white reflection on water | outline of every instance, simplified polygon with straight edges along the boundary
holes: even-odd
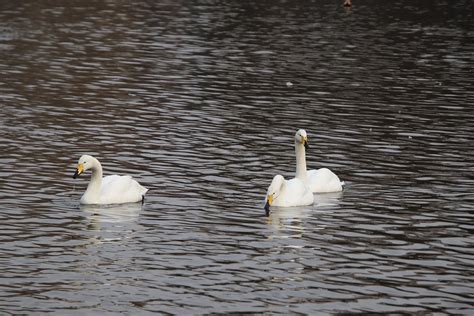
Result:
[[[321,194],[315,194],[314,197],[315,202],[314,203],[316,209],[318,210],[327,208],[331,209],[332,208],[337,208],[339,205],[340,200],[343,198],[344,191],[340,192],[336,192]],[[344,190],[348,190],[347,183],[344,187]]]
[[[303,237],[305,232],[308,228],[308,225],[304,223],[309,218],[317,218],[318,214],[322,214],[326,212],[331,212],[339,206],[339,200],[343,197],[343,192],[333,192],[335,193],[315,194],[314,196],[315,200],[314,204],[310,206],[292,207],[282,208],[284,207],[272,207],[268,217],[267,223],[275,229],[275,233],[271,238],[294,238]],[[312,231],[325,229],[325,225],[321,223],[310,228]]]
[[[91,238],[100,243],[121,242],[127,239],[133,238],[136,234],[135,232],[140,229],[138,222],[140,214],[144,209],[143,205],[140,203],[125,203],[127,204],[113,205],[81,205],[79,209],[86,214],[86,219],[88,223],[87,228],[92,232],[96,232]]]
[[[117,223],[136,222],[140,214],[144,207],[142,203],[131,203],[108,205],[81,205],[80,210],[88,213],[88,217],[92,219],[97,222],[104,223],[116,224]]]
[[[275,238],[302,237],[305,230],[305,226],[302,222],[309,216],[311,215],[311,207],[289,207],[285,208],[281,207],[272,207],[268,217],[267,223],[275,229],[275,233],[271,238]]]

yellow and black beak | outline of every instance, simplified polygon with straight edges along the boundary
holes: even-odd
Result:
[[[309,148],[308,141],[307,137],[302,137],[302,142],[306,150]]]
[[[83,173],[84,169],[84,167],[82,163],[81,163],[79,164],[78,164],[75,172],[73,176],[74,179],[76,179],[79,175]]]
[[[268,195],[267,198],[266,203],[264,207],[266,214],[266,216],[268,216],[270,211],[270,207],[273,202],[273,195]]]

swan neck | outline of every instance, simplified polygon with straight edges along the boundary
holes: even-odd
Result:
[[[90,182],[89,183],[85,193],[84,196],[87,196],[88,199],[98,200],[100,196],[101,187],[102,183],[102,179],[103,173],[102,168],[99,162],[95,160],[94,165],[91,169],[92,173]]]
[[[305,150],[303,144],[299,143],[295,143],[296,161],[296,175],[295,177],[304,181],[307,182],[307,171],[306,167]]]

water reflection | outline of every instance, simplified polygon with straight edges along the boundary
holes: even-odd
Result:
[[[268,215],[267,223],[274,228],[276,234],[272,237],[285,238],[289,236],[294,237],[302,237],[304,233],[305,229],[303,221],[310,216],[312,209],[307,207],[293,207],[283,208],[273,207]]]
[[[113,224],[129,222],[135,222],[137,221],[141,211],[143,211],[144,207],[142,203],[124,203],[126,204],[108,205],[81,205],[79,210],[86,212],[89,218],[95,222],[102,223],[106,223]]]
[[[316,210],[333,209],[337,209],[340,203],[339,203],[343,196],[345,190],[350,190],[350,185],[346,183],[342,192],[335,192],[320,194],[315,194],[314,197],[315,202],[314,203]]]
[[[312,206],[294,207],[283,208],[279,207],[272,207],[268,217],[267,223],[272,226],[275,232],[272,238],[304,238],[306,230],[309,229],[311,233],[315,233],[315,231],[324,229],[327,226],[322,222],[318,223],[318,216],[327,212],[336,212],[339,208],[339,200],[343,197],[343,192],[333,192],[335,193],[316,194],[314,195],[315,201]],[[313,222],[310,229],[308,226],[311,219]]]

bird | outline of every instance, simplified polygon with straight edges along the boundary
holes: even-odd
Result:
[[[313,204],[314,200],[314,196],[310,189],[307,177],[305,158],[305,146],[307,146],[307,138],[305,130],[298,130],[294,136],[296,159],[296,173],[294,178],[287,180],[281,175],[275,175],[267,190],[266,201],[264,208],[268,216],[271,206],[284,207],[304,206]]]
[[[75,179],[89,169],[92,171],[91,179],[84,194],[83,195],[80,200],[80,204],[118,204],[138,202],[144,202],[145,195],[148,190],[130,176],[125,176],[113,175],[102,177],[103,175],[102,167],[99,160],[90,155],[82,155],[79,160],[73,178]]]
[[[309,149],[307,132],[303,129],[297,131],[295,138],[296,166],[296,173],[295,178],[297,178],[308,184],[313,193],[322,193],[339,192],[343,190],[343,186],[344,184],[334,172],[327,168],[314,169],[307,171],[306,160],[306,150]]]
[[[313,204],[314,200],[314,197],[307,184],[299,179],[295,178],[287,180],[281,175],[276,175],[273,179],[267,191],[266,203],[264,208],[268,217],[271,206],[284,207],[304,206]]]

